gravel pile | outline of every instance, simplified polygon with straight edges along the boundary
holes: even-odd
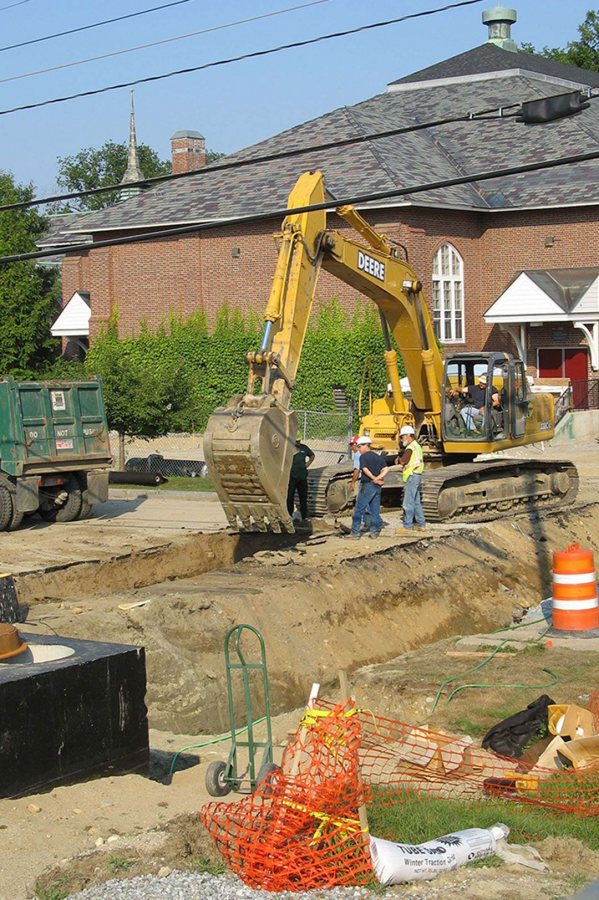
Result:
[[[372,897],[372,892],[359,887],[324,889],[298,893],[288,891],[273,893],[246,887],[238,877],[216,876],[205,873],[198,874],[186,872],[174,871],[166,877],[146,875],[126,880],[112,880],[71,895],[71,900],[154,900],[367,900]]]

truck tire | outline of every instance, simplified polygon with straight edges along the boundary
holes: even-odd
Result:
[[[80,512],[76,517],[77,520],[83,520],[89,518],[91,514],[93,506],[92,504],[85,500],[82,500]]]
[[[4,531],[9,528],[13,515],[13,504],[11,494],[7,487],[0,483],[0,531]]]
[[[8,531],[14,531],[18,529],[22,523],[25,515],[25,513],[17,510],[13,508],[13,512],[10,523],[7,528]]]
[[[40,515],[45,521],[52,522],[67,522],[74,521],[79,516],[82,505],[82,495],[81,488],[77,480],[71,477],[64,485],[67,496],[62,505],[48,508],[40,507],[39,511]]]

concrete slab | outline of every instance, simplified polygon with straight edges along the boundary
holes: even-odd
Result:
[[[576,636],[571,632],[560,633],[551,628],[551,600],[547,599],[530,611],[520,624],[492,633],[466,636],[456,643],[456,648],[465,649],[475,647],[487,646],[491,649],[502,644],[513,649],[522,650],[534,643],[543,642],[558,648],[574,649],[586,652],[599,652],[599,634],[596,629],[592,632],[582,632]]]

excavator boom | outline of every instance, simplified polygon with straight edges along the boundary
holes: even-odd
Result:
[[[249,369],[247,391],[213,413],[208,422],[204,437],[204,451],[209,472],[232,529],[294,532],[292,518],[287,509],[287,490],[297,431],[297,420],[289,405],[312,306],[319,269],[318,241],[326,226],[326,212],[290,214],[284,220],[280,236],[281,244],[271,292],[264,315],[264,331],[259,349],[246,355]],[[324,198],[323,178],[304,173],[289,196],[288,209],[323,203]]]

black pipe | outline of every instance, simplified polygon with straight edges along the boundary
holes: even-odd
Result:
[[[153,473],[130,471],[109,471],[109,484],[116,484],[151,485],[159,485],[168,482],[168,479],[158,473]]]

